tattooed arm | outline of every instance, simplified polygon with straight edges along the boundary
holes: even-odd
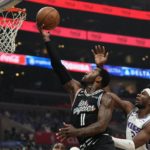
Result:
[[[113,108],[114,108],[113,100],[112,100],[110,95],[106,94],[104,94],[102,98],[101,103],[99,109],[97,122],[94,123],[86,127],[80,128],[76,128],[74,127],[70,124],[64,124],[64,128],[62,128],[58,131],[61,131],[57,134],[62,138],[64,137],[66,138],[72,136],[78,137],[83,136],[92,136],[96,135],[105,131],[108,125],[110,120],[111,120]]]
[[[113,106],[114,105],[112,100],[110,96],[106,94],[104,94],[101,101],[100,108],[99,106],[98,118],[97,122],[96,122],[92,124],[87,127],[79,129],[79,136],[92,136],[105,131],[108,126],[109,122],[110,121],[112,116]]]

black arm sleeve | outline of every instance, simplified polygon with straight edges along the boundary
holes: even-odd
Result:
[[[61,83],[64,84],[70,81],[71,79],[72,81],[72,78],[68,71],[67,70],[64,66],[65,65],[62,65],[61,61],[55,50],[53,50],[52,51],[50,42],[45,42],[46,47],[50,58],[51,60],[51,62],[53,69],[56,73],[60,79]]]

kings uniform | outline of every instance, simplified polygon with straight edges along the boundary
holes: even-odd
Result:
[[[102,97],[102,96],[104,92],[103,90],[98,90],[91,94],[88,94],[85,89],[80,89],[76,94],[74,101],[72,105],[71,120],[72,125],[77,128],[80,128],[88,126],[93,123],[97,122],[99,108]],[[78,139],[80,146],[80,150],[114,150],[114,144],[110,136],[108,135],[107,130],[106,131],[102,133],[98,133],[97,135],[89,137],[78,137]]]
[[[138,108],[134,108],[131,112],[130,114],[129,112],[128,118],[126,132],[126,138],[131,140],[135,137],[133,136],[136,136],[144,127],[145,126],[149,123],[150,123],[150,115],[148,115],[144,118],[138,118]],[[142,146],[136,149],[137,150],[148,150],[149,143],[148,143],[146,144],[145,144]]]

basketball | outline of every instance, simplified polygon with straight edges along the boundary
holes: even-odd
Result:
[[[36,17],[36,21],[39,26],[43,25],[43,29],[47,30],[51,30],[55,28],[60,22],[60,15],[59,13],[55,8],[51,7],[44,7],[40,9],[37,13]]]

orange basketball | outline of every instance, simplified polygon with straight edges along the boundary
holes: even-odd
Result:
[[[42,8],[38,11],[38,12],[36,16],[36,20],[37,24],[41,26],[42,25],[43,25],[43,29],[50,30],[55,28],[60,22],[60,17],[59,13],[55,8],[51,7],[44,7]]]

